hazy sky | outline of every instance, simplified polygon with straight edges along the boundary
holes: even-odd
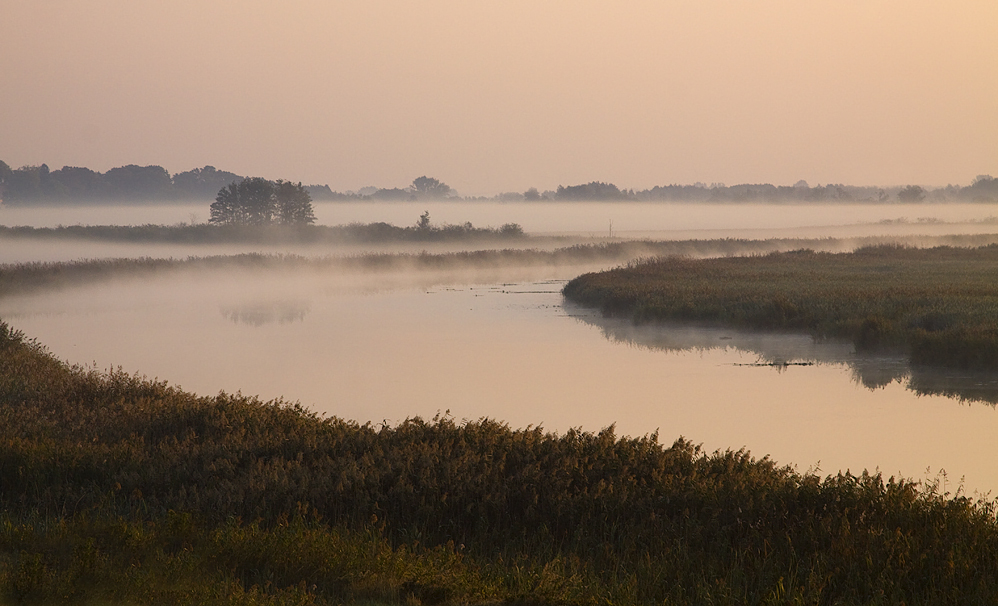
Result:
[[[86,166],[101,171],[128,163],[161,165],[174,173],[209,164],[238,173],[329,184],[338,191],[366,186],[403,187],[420,175],[436,176],[467,196],[602,180],[637,189],[668,183],[726,182],[889,184],[967,184],[979,173],[998,175],[998,3],[994,0],[563,0],[294,0],[281,2],[257,0],[0,0],[0,158],[14,167],[31,164]]]

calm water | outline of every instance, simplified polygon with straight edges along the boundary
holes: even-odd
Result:
[[[554,275],[534,281],[476,284],[451,276],[400,276],[361,280],[343,276],[202,276],[125,284],[0,302],[0,316],[48,346],[60,359],[157,376],[204,395],[237,390],[267,398],[286,396],[325,414],[378,423],[448,411],[457,419],[500,418],[516,428],[534,424],[562,432],[573,426],[593,431],[615,423],[620,434],[641,435],[658,430],[664,443],[682,435],[711,449],[742,448],[806,469],[817,465],[823,472],[873,470],[930,480],[945,468],[950,491],[963,479],[967,491],[998,489],[998,468],[992,455],[998,439],[998,413],[992,406],[918,394],[907,387],[899,360],[858,360],[847,344],[815,344],[808,338],[660,327],[638,328],[565,304],[559,292],[566,276]],[[874,390],[862,384],[862,372],[878,372],[889,379]],[[811,366],[759,366],[772,361],[819,361]]]
[[[743,448],[804,470],[817,466],[824,472],[873,470],[930,480],[945,470],[946,488],[997,493],[998,412],[993,406],[932,394],[959,393],[996,397],[995,379],[907,369],[902,359],[858,357],[847,343],[815,343],[806,336],[757,334],[683,327],[635,327],[564,303],[559,291],[566,280],[593,267],[499,268],[487,276],[457,273],[337,274],[184,274],[0,300],[0,316],[72,363],[111,367],[161,378],[203,395],[226,391],[297,400],[323,414],[377,423],[448,412],[458,419],[499,418],[514,427],[537,425],[560,432],[574,426],[594,431],[615,423],[619,434],[643,435],[657,430],[666,444],[681,435],[710,449]],[[858,209],[835,205],[812,208],[766,206],[602,205],[449,204],[320,205],[320,223],[383,221],[408,225],[426,205],[435,221],[487,225],[518,222],[529,231],[601,237],[612,213],[615,236],[647,232],[661,238],[723,233],[734,237],[830,235],[977,233],[998,231],[984,205],[882,205]],[[165,247],[97,247],[84,243],[0,242],[0,261],[107,256],[179,256],[200,251]],[[133,209],[89,209],[91,220],[47,210],[39,216],[0,211],[3,224],[187,222],[191,209],[165,207],[156,218]]]

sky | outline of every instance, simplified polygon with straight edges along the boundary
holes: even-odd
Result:
[[[169,0],[0,0],[0,159],[11,165],[85,166],[100,171],[127,164],[159,164],[172,173],[208,165],[240,174],[329,185],[340,192],[368,186],[404,187],[420,175],[436,177],[467,196],[600,181],[636,189],[675,183],[735,183],[890,185],[968,185],[977,174],[998,175],[998,4],[995,0],[373,0]]]

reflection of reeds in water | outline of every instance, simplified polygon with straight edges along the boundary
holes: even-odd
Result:
[[[223,316],[235,323],[256,326],[275,323],[282,324],[289,324],[295,322],[301,322],[310,311],[310,307],[307,303],[294,301],[284,301],[282,302],[246,304],[235,306],[224,306],[219,309]]]
[[[808,334],[753,331],[688,324],[666,323],[636,324],[629,319],[603,316],[580,308],[568,312],[580,322],[598,327],[605,338],[610,341],[665,352],[704,351],[733,349],[757,355],[758,361],[749,365],[765,367],[780,372],[799,366],[814,364],[848,366],[855,382],[874,391],[896,382],[920,395],[940,395],[968,402],[998,403],[998,372],[976,371],[918,365],[912,366],[906,356],[856,350],[850,342],[842,340],[816,339]]]
[[[922,395],[940,395],[958,399],[967,402],[985,402],[994,405],[998,404],[998,373],[976,372],[920,365],[912,367],[908,383],[908,388]]]

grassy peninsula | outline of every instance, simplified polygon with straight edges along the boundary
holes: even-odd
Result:
[[[538,428],[515,430],[497,421],[410,420],[394,428],[318,417],[296,405],[227,394],[201,398],[163,383],[115,372],[99,372],[65,365],[6,324],[0,326],[0,600],[25,603],[232,604],[705,604],[912,604],[992,603],[998,599],[998,526],[994,503],[939,493],[936,488],[867,474],[818,477],[740,452],[706,453],[682,438],[664,447],[656,437],[620,438],[612,430],[550,434]]]
[[[529,235],[508,235],[518,240],[501,249],[481,249],[436,253],[369,253],[353,255],[316,255],[247,253],[230,255],[191,256],[184,258],[160,258],[142,257],[0,264],[0,297],[49,289],[91,284],[113,279],[147,277],[186,270],[233,271],[246,270],[279,271],[350,271],[447,270],[580,265],[595,263],[620,264],[640,259],[682,256],[692,258],[758,255],[806,248],[821,251],[835,251],[860,247],[896,246],[896,238],[871,237],[844,239],[823,238],[815,239],[779,238],[760,240],[740,239],[686,240],[668,241],[634,240],[585,243],[546,249],[522,247],[534,243]],[[229,226],[198,225],[189,227],[158,226],[126,227],[6,228],[0,225],[0,244],[7,238],[70,238],[77,230],[99,240],[105,237],[110,241],[120,237],[130,242],[221,243],[225,240],[185,240],[186,235],[198,234],[203,227],[216,235],[230,233],[237,238],[245,236],[255,243],[265,242],[267,237],[291,237],[300,230],[339,229],[316,226]],[[918,246],[980,247],[995,244],[998,234],[907,237],[903,241]],[[418,233],[410,228],[391,228],[406,233]]]
[[[912,363],[998,371],[998,245],[973,248],[938,247],[926,249],[889,245],[864,247],[850,253],[832,253],[803,250],[752,256],[696,260],[682,257],[660,258],[609,271],[583,275],[569,282],[564,289],[565,297],[581,304],[598,307],[607,315],[631,316],[636,322],[661,321],[697,322],[747,328],[808,332],[819,338],[850,338],[860,350],[900,349],[909,353]]]

